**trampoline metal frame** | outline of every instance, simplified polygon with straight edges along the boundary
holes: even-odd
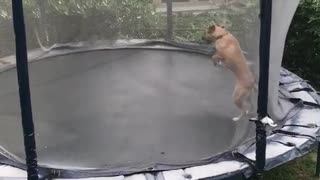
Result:
[[[264,170],[265,165],[266,161],[266,131],[265,124],[262,123],[262,119],[268,116],[268,101],[269,79],[269,73],[270,51],[271,28],[272,10],[272,0],[260,0],[260,17],[261,21],[260,26],[261,31],[260,34],[259,59],[259,76],[258,99],[258,103],[257,107],[258,119],[259,120],[255,121],[256,125],[256,162],[255,166],[256,170],[256,176],[261,177]]]
[[[18,79],[20,104],[24,138],[28,180],[39,180],[37,160],[36,147],[34,132],[34,126],[33,122],[30,92],[28,70],[26,39],[26,35],[24,21],[23,6],[23,2],[21,1],[12,0],[12,7],[16,46],[16,59]],[[270,47],[271,29],[272,5],[272,0],[260,0],[260,16],[261,20],[260,29],[261,27],[260,38],[259,78],[258,101],[258,120],[255,121],[256,127],[256,152],[255,173],[259,179],[263,175],[266,158],[266,125],[262,123],[262,119],[268,116],[267,111],[268,101],[268,87]],[[168,41],[172,40],[173,31],[172,12],[172,0],[167,0],[167,39]],[[316,171],[317,176],[320,177],[320,142],[318,145],[318,151]]]

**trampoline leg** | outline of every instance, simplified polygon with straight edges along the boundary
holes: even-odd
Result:
[[[256,172],[257,170],[256,174],[258,179],[261,178],[264,171],[265,164],[266,158],[266,134],[265,125],[260,121],[256,121]]]
[[[317,156],[316,169],[316,177],[320,177],[320,142],[318,142],[317,152]]]

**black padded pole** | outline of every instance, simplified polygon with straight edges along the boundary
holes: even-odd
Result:
[[[28,67],[27,47],[26,42],[26,36],[24,20],[23,9],[23,5],[22,0],[12,0],[12,4],[13,20],[15,36],[16,48],[16,61],[18,81],[19,88],[20,104],[22,123],[23,130],[26,159],[28,178],[28,180],[38,180],[38,172],[37,159],[35,138],[34,127],[32,113],[29,82]]]
[[[272,0],[260,0],[261,5],[260,14],[261,21],[260,32],[260,36],[259,59],[260,57],[259,66],[259,82],[258,105],[258,110],[257,110],[259,118],[256,122],[256,164],[257,176],[261,176],[264,170],[266,158],[266,134],[265,125],[260,120],[268,115],[268,102],[269,78],[270,46],[271,30],[272,8]]]
[[[172,20],[173,16],[173,7],[172,0],[166,0],[167,10],[167,40],[171,41],[173,36],[173,18]]]
[[[316,172],[316,177],[320,177],[320,142],[318,142],[317,153],[317,157]]]

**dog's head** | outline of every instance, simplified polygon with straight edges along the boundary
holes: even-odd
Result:
[[[211,26],[210,26],[205,34],[202,38],[202,40],[204,40],[208,42],[214,42],[217,38],[218,40],[218,37],[222,36],[227,33],[226,29],[222,26],[213,25]]]

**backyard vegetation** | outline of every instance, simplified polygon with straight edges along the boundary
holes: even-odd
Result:
[[[51,45],[55,43],[60,43],[84,41],[107,40],[136,38],[137,39],[158,39],[165,38],[166,34],[166,18],[165,14],[157,12],[151,0],[39,0],[24,0],[25,14],[28,38],[28,47],[31,49],[38,47],[36,39],[37,32],[43,44],[47,45]],[[252,41],[258,41],[258,35],[258,28],[259,23],[258,19],[259,7],[256,0],[240,0],[238,4],[231,6],[221,6],[220,8],[199,13],[174,13],[173,19],[174,27],[174,41],[200,42],[204,31],[209,24],[223,24],[239,38],[242,46],[245,51],[253,50],[257,51],[256,46]],[[305,79],[308,79],[314,87],[320,88],[320,0],[302,0],[296,13],[289,31],[287,38],[284,55],[283,66],[287,68]],[[312,154],[267,173],[266,179],[289,180],[314,180],[315,154]],[[14,36],[13,36],[11,7],[10,0],[0,0],[0,57],[13,53],[14,49]]]
[[[304,78],[310,81],[310,83],[318,89],[320,88],[320,0],[302,0],[297,10],[288,33],[285,49],[284,55],[283,66],[294,72]]]
[[[283,66],[303,78],[308,80],[315,88],[319,90],[320,86],[320,15],[320,0],[302,0],[296,12],[287,36],[284,54]],[[270,180],[274,179],[281,180],[315,180],[319,179],[314,176],[316,163],[316,152],[311,153],[311,154],[273,170],[266,175],[265,179]]]
[[[60,43],[97,40],[129,39],[161,39],[166,37],[166,14],[157,12],[151,0],[49,0],[45,1],[37,0],[25,0],[24,5],[28,39],[28,47],[32,49],[39,46],[36,40],[36,33],[38,33],[42,42],[46,45],[51,45],[55,43]],[[186,12],[174,13],[173,17],[174,29],[174,41],[189,41],[199,42],[206,28],[212,24],[219,24],[223,23],[226,27],[239,37],[243,43],[243,48],[247,49],[250,43],[246,39],[256,36],[257,32],[258,15],[258,5],[256,0],[241,0],[238,6],[223,6],[218,9],[205,11],[200,13],[192,13]],[[10,8],[10,0],[4,0],[0,2],[0,21],[6,28],[0,29],[0,55],[12,53],[13,44],[4,44],[4,42],[13,42],[12,26],[10,26],[12,19]]]

